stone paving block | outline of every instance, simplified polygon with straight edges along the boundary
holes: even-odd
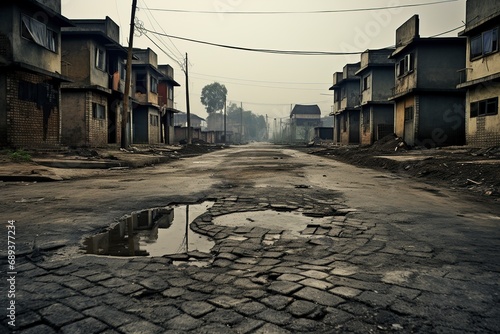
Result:
[[[243,292],[243,296],[248,298],[257,299],[263,298],[263,297],[267,295],[267,294],[264,290],[260,289],[255,289],[251,290],[246,290]]]
[[[218,296],[207,301],[218,307],[227,308],[231,308],[236,306],[237,305],[248,302],[251,300],[247,298],[236,298],[228,296]]]
[[[203,321],[194,318],[186,314],[182,314],[166,322],[165,323],[166,329],[171,329],[184,331],[188,331],[193,330],[199,327],[203,324]]]
[[[249,318],[246,318],[241,322],[234,327],[234,329],[237,333],[244,334],[251,333],[255,330],[263,325],[264,323],[263,321]]]
[[[295,300],[292,304],[288,306],[287,311],[292,315],[295,317],[304,317],[314,312],[318,307],[315,303],[307,301],[301,300]]]
[[[76,292],[68,288],[66,288],[56,283],[46,283],[38,287],[36,292],[42,295],[50,296],[51,298],[56,300],[58,299],[65,298],[71,296],[76,295]]]
[[[231,327],[241,322],[244,318],[242,315],[232,310],[226,309],[218,309],[208,314],[203,317],[203,321],[221,324]]]
[[[230,327],[226,325],[215,323],[209,323],[203,325],[199,328],[192,332],[209,334],[214,333],[235,334],[239,334],[237,331]]]
[[[215,267],[218,267],[223,268],[231,266],[233,263],[233,261],[224,259],[216,259],[213,263],[212,265]]]
[[[204,282],[200,282],[190,285],[188,288],[189,291],[198,292],[206,294],[209,294],[213,293],[216,288],[214,285],[209,285]]]
[[[237,305],[234,308],[234,310],[248,317],[252,315],[262,311],[266,308],[265,305],[255,301],[251,301],[249,302]]]
[[[272,324],[267,323],[265,324],[255,331],[255,334],[288,334],[293,333],[288,330]]]
[[[98,305],[98,302],[96,298],[92,298],[85,296],[72,296],[60,300],[60,302],[78,311],[82,311],[89,308],[94,307]]]
[[[300,284],[321,290],[326,290],[332,287],[334,285],[332,284],[322,280],[308,278],[297,282]]]
[[[147,271],[155,273],[160,271],[164,271],[168,269],[168,267],[166,264],[162,263],[151,263],[142,268],[142,271],[149,272]]]
[[[52,325],[57,327],[61,327],[65,325],[76,321],[85,317],[82,314],[76,311],[69,307],[59,303],[57,303],[42,309],[39,312],[42,316],[44,320]]]
[[[305,278],[304,276],[296,274],[282,274],[276,279],[282,281],[296,282],[301,280]]]
[[[223,259],[232,261],[240,257],[234,254],[225,252],[220,252],[222,253],[217,254],[216,259]]]
[[[341,286],[331,289],[330,292],[332,293],[343,297],[350,298],[357,296],[362,293],[362,290],[357,289],[348,287]]]
[[[17,328],[31,327],[40,322],[41,322],[41,318],[39,314],[36,313],[31,311],[28,311],[21,314],[16,315],[16,321],[15,323]],[[7,323],[6,326],[8,326]],[[11,319],[6,319],[9,320]]]
[[[260,299],[260,302],[275,310],[282,310],[288,306],[293,300],[293,298],[279,295],[273,295]]]
[[[143,289],[143,286],[140,285],[135,283],[131,283],[124,286],[122,286],[115,290],[117,291],[117,292],[125,295],[129,295],[137,292]]]
[[[296,267],[301,270],[302,270],[301,274],[304,271],[318,271],[322,272],[323,271],[328,272],[332,268],[328,266],[322,266],[307,264],[302,264]]]
[[[142,320],[124,325],[117,329],[125,334],[138,334],[136,333],[145,334],[152,334],[163,333],[164,329],[163,328],[152,323],[147,321]]]
[[[152,276],[137,282],[141,285],[150,290],[156,291],[160,291],[164,290],[169,287],[169,282],[166,280],[158,276]],[[174,280],[176,279],[172,279],[170,280]]]
[[[96,334],[101,332],[108,328],[107,325],[93,318],[88,318],[69,324],[61,328],[61,332],[64,334]]]
[[[109,279],[101,281],[98,283],[101,285],[108,288],[116,288],[124,286],[129,284],[129,282],[121,278],[118,278],[114,277]]]
[[[55,334],[58,332],[45,324],[41,324],[34,327],[31,327],[23,330],[22,333],[25,334]]]
[[[328,306],[335,306],[345,301],[345,300],[328,292],[316,289],[309,287],[305,287],[294,294],[295,297],[315,302],[321,305]]]
[[[234,281],[235,279],[235,277],[231,275],[221,274],[222,275],[217,275],[213,280],[214,283],[217,284],[228,284]]]
[[[76,277],[70,278],[66,277],[66,279],[61,283],[65,286],[79,291],[84,289],[89,288],[94,286],[94,284],[82,278]]]
[[[88,281],[95,283],[101,281],[106,280],[113,277],[111,274],[105,273],[99,273],[85,277]]]
[[[342,264],[338,263],[340,264],[336,264],[334,269],[329,272],[333,275],[340,276],[351,276],[359,272],[359,268],[356,266],[349,264]]]
[[[125,313],[112,307],[108,305],[109,306],[97,306],[93,308],[82,311],[85,315],[93,317],[111,326],[116,328],[121,326],[132,322],[136,322],[140,320],[139,318],[130,314]]]
[[[203,282],[211,282],[217,275],[213,273],[203,272],[196,272],[198,273],[194,273],[191,277],[195,280]]]
[[[180,309],[185,313],[196,318],[202,317],[203,316],[215,310],[214,306],[206,302],[200,301],[189,301],[181,304]]]
[[[265,258],[261,260],[258,263],[259,266],[273,266],[279,264],[281,261],[277,259],[269,258]]]
[[[286,312],[282,311],[278,311],[271,309],[268,308],[261,312],[254,315],[257,318],[264,321],[280,326],[286,325],[292,318],[292,316]]]
[[[276,281],[272,283],[271,283],[267,289],[270,291],[285,295],[290,295],[304,286],[301,285],[293,282],[283,281]]]
[[[271,258],[276,259],[282,257],[284,253],[283,252],[275,251],[267,251],[262,254],[262,258]]]
[[[127,309],[127,311],[138,315],[143,318],[159,325],[163,325],[167,321],[182,314],[182,313],[178,308],[178,303],[179,302],[175,301],[175,305],[164,305],[167,303],[160,303],[160,305],[152,305],[148,307],[139,306],[135,309]]]
[[[307,277],[321,280],[331,275],[328,275],[330,274],[321,271],[315,270],[308,270],[300,273],[300,275],[302,275]]]
[[[327,333],[332,331],[331,329],[326,327],[321,321],[317,321],[305,318],[301,318],[297,319],[294,319],[285,327],[290,330],[294,333]]]
[[[232,283],[236,286],[239,287],[246,289],[258,289],[262,286],[260,285],[255,283],[251,280],[247,278],[241,278],[239,279],[234,279],[236,280]]]
[[[94,298],[105,294],[108,293],[108,289],[105,288],[100,286],[96,286],[94,287],[82,290],[81,293],[85,294],[86,296]]]

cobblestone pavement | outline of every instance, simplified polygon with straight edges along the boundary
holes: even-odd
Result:
[[[388,222],[379,217],[372,219],[337,200],[339,194],[332,190],[298,186],[283,193],[283,189],[239,187],[235,189],[221,186],[210,199],[215,201],[214,206],[193,221],[190,228],[215,240],[215,245],[210,253],[198,252],[160,257],[139,257],[121,258],[79,254],[68,258],[52,252],[18,258],[16,284],[16,330],[20,333],[106,333],[346,333],[498,333],[500,329],[499,263],[497,234],[476,235],[464,241],[452,233],[442,235],[443,243],[425,242],[415,236],[419,224],[410,221]],[[291,211],[310,217],[329,217],[326,221],[308,223],[297,235],[286,228],[256,226],[249,220],[232,227],[217,224],[215,219],[226,214],[262,210]],[[12,330],[3,310],[0,333],[8,333]],[[2,298],[7,294],[2,284]],[[2,268],[6,268],[6,260],[2,259]],[[469,230],[461,227],[465,236]]]

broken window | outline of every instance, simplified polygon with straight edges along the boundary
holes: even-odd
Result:
[[[368,75],[363,78],[363,85],[362,90],[364,91],[369,89],[370,87],[370,75]]]
[[[106,69],[105,62],[105,50],[102,49],[97,47],[96,50],[95,66],[99,69],[104,71]]]
[[[153,126],[158,126],[159,122],[159,116],[157,115],[150,115],[150,124]]]
[[[147,92],[147,86],[146,77],[147,79],[146,73],[138,73],[136,74],[135,87],[135,91],[138,93],[146,94]]]
[[[48,29],[45,24],[25,15],[22,15],[22,20],[21,35],[25,38],[34,42],[39,45],[44,47],[51,51],[56,52],[57,43],[58,35],[55,31]]]
[[[158,81],[155,77],[151,76],[150,79],[150,91],[154,93],[157,93],[158,91]]]
[[[397,65],[397,76],[400,77],[405,75],[413,71],[414,69],[414,57],[412,53],[411,53],[409,54],[408,54],[399,61]]]
[[[477,36],[473,36],[470,40],[470,58],[476,58],[490,54],[498,51],[498,33],[499,27],[489,30],[488,30]]]
[[[472,118],[480,116],[497,115],[498,113],[498,97],[497,97],[489,99],[475,102],[474,102],[470,104],[470,117]]]
[[[405,110],[404,120],[407,121],[412,121],[414,118],[414,107],[412,106],[410,107],[406,107]]]
[[[94,119],[105,119],[106,112],[105,110],[105,106],[97,103],[92,103],[92,115]]]

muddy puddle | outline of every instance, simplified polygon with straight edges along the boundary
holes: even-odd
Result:
[[[331,220],[331,217],[324,217],[320,218],[307,216],[298,211],[286,211],[264,210],[262,211],[253,211],[233,213],[216,217],[212,220],[214,224],[219,225],[233,227],[245,226],[260,227],[273,230],[288,231],[290,235],[302,236],[301,232],[306,229],[308,225],[329,224]]]
[[[199,204],[182,205],[148,209],[131,213],[130,215],[126,216],[108,230],[86,239],[84,243],[88,254],[115,256],[158,256],[188,253],[196,250],[208,253],[215,243],[205,236],[195,233],[189,228],[189,224],[197,217],[204,213],[215,203],[207,201]]]

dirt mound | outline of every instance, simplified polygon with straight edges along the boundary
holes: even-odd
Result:
[[[376,152],[394,152],[403,150],[407,150],[408,148],[406,144],[403,139],[399,137],[394,134],[390,134],[380,139],[370,146],[369,149]]]

